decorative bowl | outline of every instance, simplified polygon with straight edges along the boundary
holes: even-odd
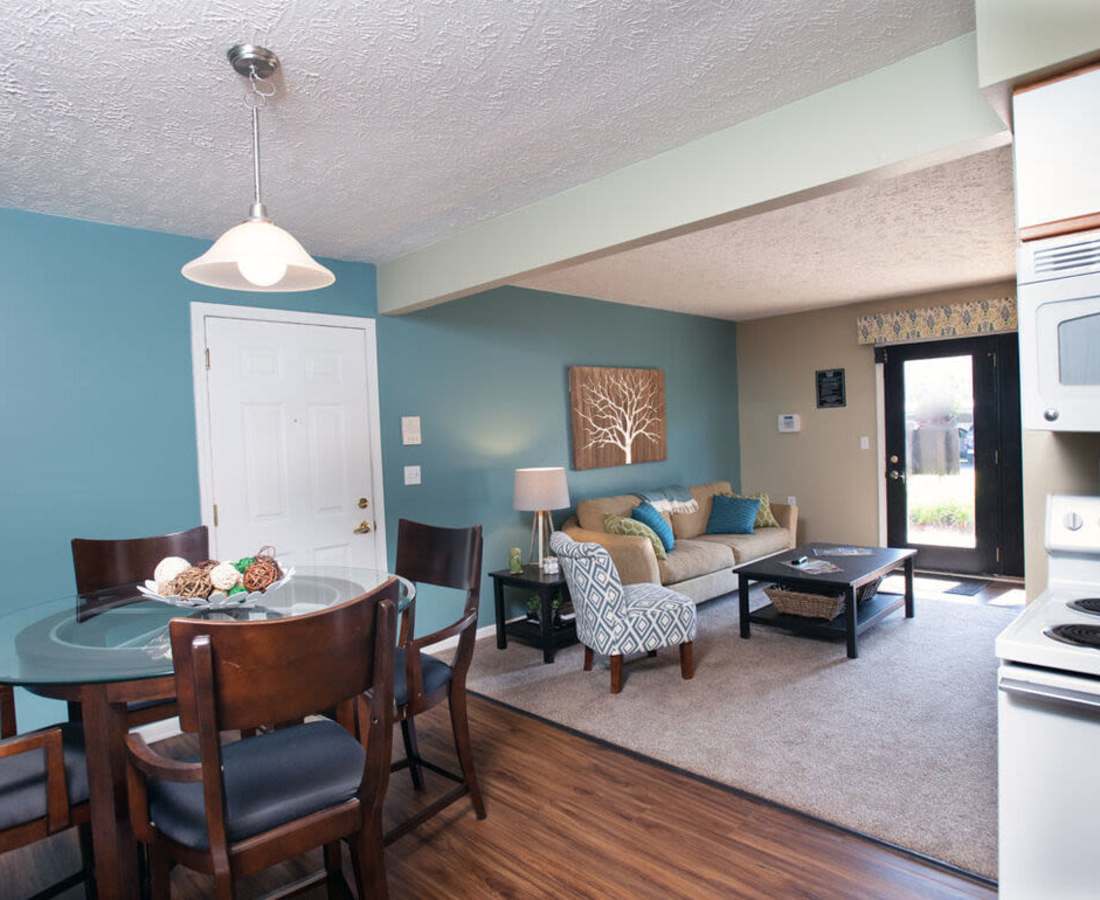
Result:
[[[157,593],[156,581],[148,580],[143,585],[137,584],[137,590],[147,598],[178,607],[199,610],[212,610],[232,608],[240,608],[259,605],[262,600],[287,584],[294,575],[294,568],[284,569],[280,564],[279,569],[283,572],[283,576],[263,591],[244,591],[231,595],[221,591],[214,591],[208,598],[186,598],[178,596],[164,596]]]

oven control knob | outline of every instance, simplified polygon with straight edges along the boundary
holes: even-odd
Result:
[[[1084,524],[1082,516],[1075,512],[1069,512],[1064,516],[1063,521],[1064,526],[1071,531],[1076,531],[1082,528]]]
[[[1047,408],[1043,413],[1044,418],[1048,421],[1052,422],[1056,421],[1059,417],[1059,410],[1052,408]]]

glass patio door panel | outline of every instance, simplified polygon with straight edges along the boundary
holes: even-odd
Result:
[[[918,568],[965,574],[1022,574],[1022,524],[1018,352],[1015,335],[995,335],[879,348],[875,357],[884,364],[886,463],[887,539],[890,546],[916,548]]]
[[[975,440],[973,354],[939,358],[907,360],[903,363],[906,481],[906,544],[976,548],[976,492],[973,448]]]

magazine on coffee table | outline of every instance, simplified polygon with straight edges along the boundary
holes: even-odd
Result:
[[[783,562],[784,565],[803,574],[818,575],[832,574],[841,571],[840,567],[824,559],[807,559],[804,563],[799,563],[788,561]]]
[[[815,556],[824,557],[849,557],[868,556],[873,555],[874,551],[870,548],[854,546],[836,546],[838,547],[818,548],[814,548],[813,552]]]

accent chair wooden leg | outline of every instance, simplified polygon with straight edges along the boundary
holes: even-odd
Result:
[[[593,650],[585,645],[584,650],[584,659],[583,670],[587,672],[592,671],[593,665]]]
[[[416,791],[421,791],[424,787],[422,771],[421,767],[414,721],[411,715],[400,722],[406,757],[409,762],[409,770],[413,786]]]
[[[686,680],[694,678],[693,642],[688,641],[679,646],[681,670],[682,678]]]
[[[486,812],[475,769],[468,724],[465,685],[452,682],[449,700],[451,718],[456,750],[465,783],[469,790],[471,801],[478,819],[486,819]]]
[[[647,657],[651,658],[655,658],[658,654],[656,649],[651,650],[647,651]]]
[[[611,681],[611,693],[616,694],[620,693],[622,689],[622,680],[623,658],[621,654],[615,654],[610,657]]]

